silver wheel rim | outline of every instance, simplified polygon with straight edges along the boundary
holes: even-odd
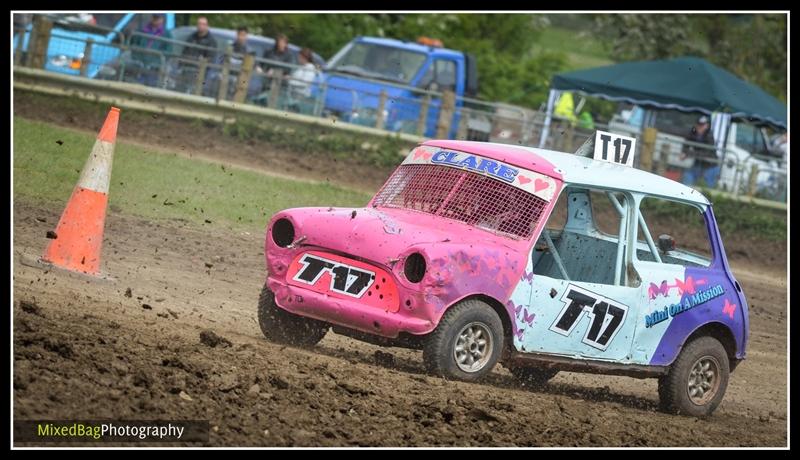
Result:
[[[453,352],[456,363],[461,370],[468,373],[473,373],[482,369],[489,361],[491,357],[493,349],[493,336],[488,326],[481,322],[473,322],[466,325],[459,333],[456,339]]]
[[[715,357],[706,355],[700,358],[695,362],[691,369],[688,379],[688,384],[687,388],[689,399],[693,404],[701,406],[710,402],[718,392],[720,381],[719,374],[720,367],[719,363]]]

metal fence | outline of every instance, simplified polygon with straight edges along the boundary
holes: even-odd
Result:
[[[319,72],[312,73],[313,80],[308,79],[308,69],[255,56],[250,57],[223,50],[135,32],[126,37],[121,33],[110,43],[95,43],[78,35],[66,35],[53,31],[50,35],[52,42],[44,59],[44,69],[100,79],[123,81],[190,94],[261,105],[317,116],[332,116],[342,121],[386,130],[432,137],[465,138],[475,140],[491,140],[494,130],[503,135],[498,140],[519,141],[524,130],[519,122],[531,119],[532,113],[509,105],[493,103],[382,81],[372,81],[384,91],[369,91],[370,79],[358,77],[367,84],[355,89],[346,83],[353,78],[334,72],[326,72],[326,78],[321,78]],[[27,58],[29,33],[19,28],[14,36],[25,36],[23,41],[15,39],[15,63],[31,65]]]
[[[637,138],[634,166],[691,186],[698,186],[729,193],[735,196],[745,196],[786,203],[788,192],[788,177],[786,159],[778,157],[755,155],[729,144],[725,149],[718,149],[712,145],[691,142],[678,136],[653,131],[650,138],[638,130],[612,124],[595,123],[592,128],[581,128],[578,123],[554,116],[544,148],[561,151],[573,152],[598,130],[604,130]],[[529,137],[538,141],[544,121],[543,114],[532,123],[533,133]]]
[[[356,89],[346,83],[352,76],[326,71],[324,80],[319,70],[268,60],[261,57],[234,53],[231,48],[220,49],[134,32],[127,37],[120,33],[110,42],[97,43],[79,36],[47,31],[49,46],[43,46],[35,31],[29,32],[17,27],[14,32],[14,63],[91,78],[121,81],[216,99],[263,106],[318,117],[334,117],[343,122],[426,137],[466,139],[522,145],[538,145],[545,121],[545,112],[458,96],[449,91],[439,92],[359,77],[363,83]],[[701,185],[735,194],[785,202],[787,195],[787,166],[779,159],[755,157],[738,149],[727,149],[718,156],[713,146],[690,143],[677,137],[660,134],[648,143],[638,130],[622,126],[597,123],[592,127],[554,117],[544,148],[573,152],[598,128],[638,138],[635,167],[649,170],[689,185]],[[380,90],[364,89],[371,86]]]

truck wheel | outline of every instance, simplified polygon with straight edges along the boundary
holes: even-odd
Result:
[[[487,304],[478,300],[470,299],[453,306],[444,314],[435,330],[426,338],[423,350],[423,359],[427,369],[433,374],[447,378],[469,381],[476,381],[489,374],[498,361],[504,346],[504,337],[502,323],[497,313]]]
[[[276,305],[273,292],[265,285],[260,294],[258,306],[258,317],[261,330],[264,336],[271,342],[301,347],[310,347],[318,343],[326,334],[330,326],[323,322],[317,320],[296,315],[284,310]]]
[[[512,375],[518,380],[519,380],[523,387],[532,388],[540,388],[542,387],[559,372],[558,370],[539,367],[527,366],[510,366],[508,368]]]
[[[720,403],[724,396],[729,378],[729,363],[726,351],[720,342],[712,337],[705,336],[694,340],[685,346],[671,368],[667,375],[659,378],[659,394],[661,406],[666,412],[701,417],[709,416]]]

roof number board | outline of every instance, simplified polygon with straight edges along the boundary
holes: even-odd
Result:
[[[616,163],[631,167],[633,166],[636,139],[621,135],[603,131],[596,131],[595,136],[593,159]]]

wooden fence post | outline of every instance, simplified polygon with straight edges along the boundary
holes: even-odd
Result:
[[[230,67],[231,58],[232,50],[232,46],[227,46],[223,60],[220,84],[217,97],[218,100],[227,100],[227,96],[229,83]]]
[[[384,129],[385,119],[384,112],[386,107],[387,99],[387,94],[385,90],[381,90],[379,97],[379,99],[376,117],[376,123],[375,127],[378,129]]]
[[[204,84],[207,67],[207,58],[204,56],[202,56],[199,61],[198,72],[196,77],[195,84],[193,91],[193,94],[197,95],[201,95]]]
[[[269,99],[268,106],[271,108],[276,108],[278,105],[278,101],[280,94],[281,87],[284,73],[283,69],[273,69],[273,74],[271,82]]]
[[[250,83],[250,81],[255,64],[255,57],[251,54],[247,54],[244,58],[238,79],[236,85],[236,90],[234,94],[234,102],[239,103],[244,103]],[[281,73],[278,78],[282,78],[282,73]]]
[[[91,62],[91,58],[93,45],[93,39],[88,38],[86,42],[80,68],[80,76],[85,77],[88,75],[88,68]]]
[[[431,101],[431,97],[430,94],[426,94],[421,103],[420,115],[418,119],[417,128],[417,135],[424,136],[426,131],[427,123],[427,119]]]
[[[669,142],[663,142],[661,145],[661,149],[659,153],[659,160],[656,167],[656,174],[663,176],[665,175],[668,158],[671,152],[672,144]]]
[[[657,134],[657,130],[651,126],[644,129],[642,139],[642,143],[640,161],[640,169],[647,171],[653,171],[653,160],[655,149],[655,145]]]
[[[441,102],[439,117],[437,123],[436,138],[441,139],[447,138],[451,127],[455,105],[455,93],[452,91],[444,91]]]
[[[749,178],[748,191],[748,197],[752,197],[756,194],[757,188],[757,178],[759,171],[759,166],[756,164],[752,164],[751,170]]]
[[[566,121],[567,125],[565,138],[564,139],[565,147],[562,151],[568,152],[572,152],[573,150],[575,131],[573,122]]]
[[[467,109],[462,106],[460,114],[457,132],[456,139],[461,140],[467,140],[468,132],[469,109]]]
[[[42,16],[37,14],[33,18],[33,24],[29,41],[28,52],[26,63],[28,67],[37,68],[44,68],[46,63],[46,57],[50,39],[50,35],[53,23]]]

